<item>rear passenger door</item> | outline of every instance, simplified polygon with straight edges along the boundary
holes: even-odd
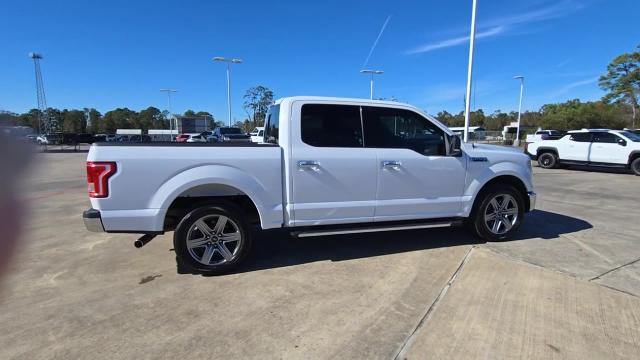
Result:
[[[378,160],[377,167],[378,177],[377,202],[375,216],[375,221],[401,220],[460,216],[462,209],[462,199],[466,178],[466,155],[455,157],[447,155],[447,146],[446,133],[427,118],[415,112],[404,109],[377,107],[363,107],[363,118],[365,147],[375,149]]]
[[[372,222],[375,204],[377,167],[375,150],[364,148],[360,110],[360,106],[347,104],[341,105],[326,103],[313,103],[293,102],[291,121],[299,123],[291,127],[291,153],[290,172],[292,179],[293,217],[296,226],[320,225],[345,223]]]
[[[559,146],[559,154],[560,160],[566,160],[586,162],[590,161],[591,141],[591,132],[580,132],[570,134],[567,139],[557,140],[565,142],[565,146]]]

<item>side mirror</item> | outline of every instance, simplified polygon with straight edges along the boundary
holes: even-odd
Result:
[[[617,141],[620,146],[626,146],[627,144],[626,140],[619,138],[618,141]]]
[[[454,135],[449,137],[449,156],[452,156],[457,157],[462,155],[461,144],[461,139],[459,135]]]

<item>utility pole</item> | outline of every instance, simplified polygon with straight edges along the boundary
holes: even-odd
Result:
[[[470,38],[469,55],[468,66],[468,71],[466,92],[465,103],[465,123],[464,136],[463,138],[464,142],[468,142],[468,137],[470,118],[470,101],[472,81],[474,48],[476,27],[476,14],[477,0],[472,0],[472,7],[471,29]]]
[[[212,61],[226,62],[227,66],[226,75],[227,73],[227,85],[228,119],[228,126],[230,127],[232,126],[231,121],[231,109],[230,86],[230,65],[233,64],[238,64],[243,63],[241,59],[234,58],[214,57]]]
[[[515,76],[514,79],[520,80],[520,94],[519,101],[518,114],[517,123],[516,138],[513,145],[518,147],[520,143],[519,138],[520,128],[521,118],[522,102],[523,96],[524,80],[524,76]]]
[[[166,92],[167,96],[167,108],[169,112],[170,118],[169,117],[170,125],[170,133],[172,141],[173,141],[173,123],[174,117],[171,108],[171,93],[175,93],[179,90],[173,89],[160,89],[161,92]],[[176,123],[176,130],[178,130],[177,127],[177,120]]]

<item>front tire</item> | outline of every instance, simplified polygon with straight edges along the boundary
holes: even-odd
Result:
[[[640,176],[640,157],[638,157],[631,162],[630,167],[630,168],[632,171],[636,176]]]
[[[474,210],[472,214],[471,224],[473,232],[482,239],[488,241],[502,241],[511,239],[520,226],[524,215],[524,202],[521,194],[514,188],[510,186],[504,185],[502,186],[495,186],[486,191],[479,200],[479,205]]]
[[[246,257],[250,250],[252,240],[249,228],[241,212],[231,205],[207,205],[195,209],[188,213],[179,223],[174,233],[174,248],[176,252],[178,264],[186,267],[195,272],[216,275],[226,273],[238,267]]]
[[[550,152],[546,152],[541,154],[538,158],[538,163],[540,167],[547,169],[551,169],[556,167],[558,162],[558,158],[556,154]]]

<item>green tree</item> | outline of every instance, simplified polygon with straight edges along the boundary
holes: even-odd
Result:
[[[607,67],[607,73],[599,78],[599,84],[601,88],[609,92],[602,99],[606,102],[616,102],[630,105],[632,110],[632,125],[635,129],[636,120],[638,113],[638,94],[640,94],[640,52],[636,51],[637,52],[627,53],[617,56]]]
[[[273,99],[274,95],[272,91],[266,87],[259,85],[247,90],[244,96],[244,102],[243,106],[251,123],[250,127],[254,128],[258,126],[263,126],[269,106],[273,103]]]
[[[63,120],[61,124],[63,132],[76,133],[82,133],[86,132],[86,122],[85,115],[84,111],[76,110],[70,110],[64,109],[61,114]]]
[[[102,119],[102,115],[100,112],[93,108],[84,108],[84,112],[89,112],[90,126],[87,126],[87,127],[86,131],[92,134],[96,134],[100,132],[101,125]]]

